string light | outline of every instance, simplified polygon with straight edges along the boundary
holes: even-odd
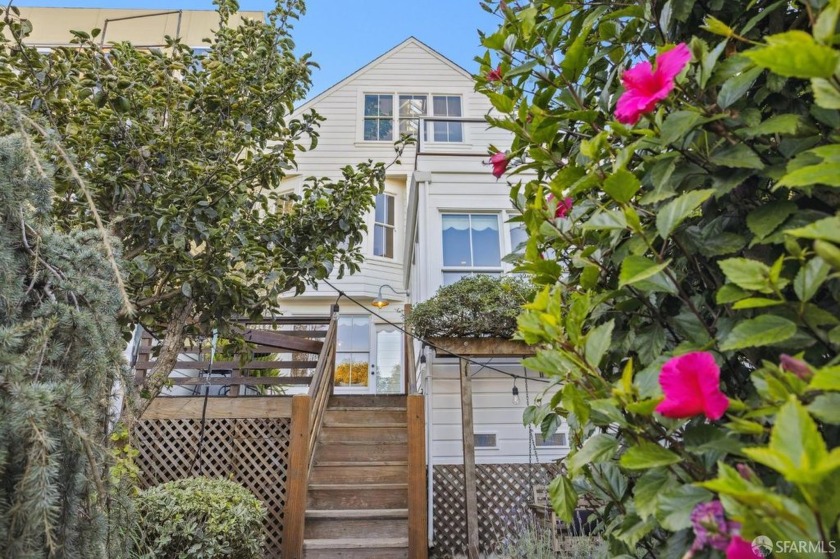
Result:
[[[512,404],[517,406],[521,403],[520,402],[519,390],[516,384],[516,378],[513,379],[512,396]]]

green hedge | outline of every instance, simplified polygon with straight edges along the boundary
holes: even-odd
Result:
[[[138,498],[137,507],[139,513],[142,542],[140,551],[143,558],[178,559],[257,559],[262,557],[263,536],[263,524],[266,513],[264,506],[247,489],[232,481],[199,477],[169,482],[143,491]]]
[[[483,275],[467,276],[453,284],[441,287],[433,298],[416,305],[406,319],[407,324],[415,334],[421,337],[494,337],[511,338],[516,330],[516,318],[521,310],[521,306],[533,299],[534,289],[530,283],[515,276],[496,277]]]

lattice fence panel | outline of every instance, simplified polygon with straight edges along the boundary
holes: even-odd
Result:
[[[482,464],[476,466],[478,519],[480,550],[486,553],[492,552],[500,541],[509,535],[510,529],[521,525],[522,520],[532,514],[529,504],[533,502],[533,485],[547,485],[559,471],[559,466],[552,464]],[[433,507],[434,547],[437,553],[464,554],[467,546],[466,519],[464,508],[463,465],[434,465]]]
[[[283,509],[285,503],[290,425],[288,417],[267,419],[207,419],[205,429],[206,439],[202,449],[201,468],[203,475],[235,480],[253,492],[265,505],[268,513],[265,526],[267,558],[279,558],[282,543]],[[175,419],[171,420],[142,420],[137,423],[135,432],[141,486],[148,487],[164,482],[199,475],[199,467],[196,456],[201,425],[198,419]]]

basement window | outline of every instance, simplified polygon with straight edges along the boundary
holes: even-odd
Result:
[[[474,433],[474,445],[476,449],[483,448],[498,448],[497,441],[497,435],[494,433]]]
[[[561,433],[557,432],[546,439],[545,440],[541,434],[535,434],[535,445],[538,447],[566,447],[568,446],[566,433]]]

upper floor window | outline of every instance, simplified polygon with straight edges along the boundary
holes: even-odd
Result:
[[[393,141],[404,135],[419,136],[422,118],[460,119],[463,115],[461,96],[455,95],[398,94],[364,94],[363,136],[363,141]],[[463,126],[461,122],[444,120],[438,121],[430,120],[423,131],[423,141],[446,142],[464,142]]]
[[[400,136],[409,135],[416,137],[420,126],[420,119],[427,115],[427,95],[399,95],[399,132]]]
[[[443,274],[443,284],[448,285],[468,275],[480,273],[498,276],[502,271],[501,260],[499,216],[495,214],[442,214]]]
[[[374,227],[374,244],[373,255],[382,257],[394,258],[395,203],[395,197],[389,194],[381,193],[376,196]]]
[[[433,96],[433,116],[437,117],[458,118],[462,116],[461,105],[461,99],[457,96]],[[436,142],[463,142],[463,137],[462,122],[444,122],[436,121],[432,123],[433,125],[433,140]]]
[[[394,115],[393,106],[393,95],[371,94],[365,95],[364,110],[364,141],[393,141],[393,119]]]

